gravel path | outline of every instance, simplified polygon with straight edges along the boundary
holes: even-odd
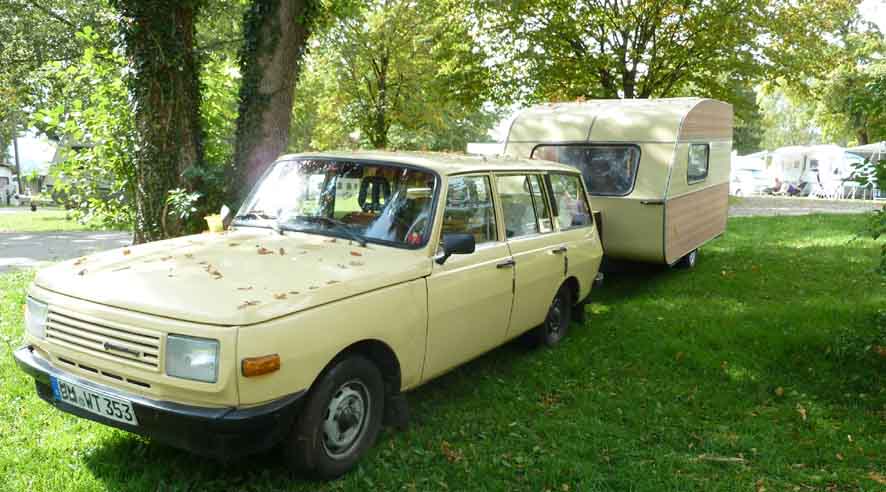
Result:
[[[851,213],[865,213],[883,207],[886,203],[882,201],[842,200],[826,200],[805,198],[785,197],[760,196],[756,197],[729,198],[734,202],[729,205],[729,216],[766,216],[789,215],[804,215],[818,213],[834,213],[838,214]]]
[[[14,233],[0,233],[0,274],[19,268],[35,267],[48,262],[53,262],[82,256],[104,250],[125,246],[131,244],[131,234],[123,232],[60,232]]]

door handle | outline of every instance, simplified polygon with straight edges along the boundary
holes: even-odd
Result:
[[[509,268],[515,266],[516,263],[514,259],[511,258],[507,260],[496,265],[496,268],[502,269],[503,268]]]
[[[558,248],[553,249],[552,252],[557,254],[564,253],[568,251],[568,248],[564,245],[565,246],[561,246]]]
[[[662,205],[664,204],[664,200],[642,200],[639,202],[643,205]]]

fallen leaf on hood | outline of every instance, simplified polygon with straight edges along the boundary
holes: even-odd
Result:
[[[255,306],[261,303],[257,300],[252,300],[254,301],[245,301],[237,307],[239,308],[237,309],[244,309],[251,306]]]
[[[253,287],[251,286],[247,286],[245,287],[241,287],[237,288],[237,290],[244,291],[248,291],[253,289]]]
[[[337,264],[338,267],[342,269],[347,269],[348,267],[346,265],[342,264]]]
[[[79,277],[80,276],[84,276],[87,272],[87,270],[85,269],[83,269],[78,272]]]
[[[131,253],[131,250],[127,248],[124,248],[122,251],[123,256],[128,255]]]
[[[228,244],[229,247],[234,247],[239,246],[240,243],[233,242]]]
[[[82,264],[87,261],[87,258],[85,257],[80,257],[82,258],[78,258],[74,263],[74,266],[78,266]]]
[[[289,291],[289,294],[292,295],[298,295],[299,293],[299,291]]]
[[[223,278],[223,275],[217,269],[213,268],[211,264],[207,264],[205,268],[205,271],[210,274],[213,278],[217,280]]]
[[[328,286],[334,284],[339,283],[339,281],[335,280],[330,280],[326,282]]]
[[[335,243],[337,242],[337,238],[333,238],[325,240],[325,242],[330,243]]]
[[[284,256],[286,253],[285,249],[281,247],[280,249],[279,247],[279,254],[282,256]]]
[[[308,287],[310,291],[311,290],[314,290],[320,288],[317,286],[312,285]]]
[[[273,294],[274,299],[281,300],[283,300],[287,298],[287,294],[285,293],[277,293]]]
[[[351,257],[352,256],[358,257],[363,256],[362,253],[361,253],[357,251],[353,251],[353,249],[350,253]]]
[[[206,261],[201,261],[197,263],[200,265],[206,265],[210,264]]]
[[[171,254],[170,256],[166,256],[161,258],[160,260],[163,261],[167,261],[173,259],[173,257]]]
[[[189,259],[193,259],[193,254],[189,253],[185,253],[184,256],[185,258]]]
[[[131,268],[131,266],[124,266],[112,270],[112,272],[117,272],[127,270]]]
[[[354,260],[349,262],[349,265],[355,267],[363,266],[364,264],[363,262]]]
[[[257,251],[259,255],[266,255],[273,254],[275,253],[271,250],[264,247],[259,247]]]

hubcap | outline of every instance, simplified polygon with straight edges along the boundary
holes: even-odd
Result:
[[[546,321],[548,336],[551,338],[555,339],[560,336],[562,323],[562,304],[561,297],[558,295],[554,300],[550,308]]]
[[[696,262],[697,256],[697,250],[693,250],[693,251],[689,253],[689,257],[688,260],[689,266],[694,266]]]
[[[322,427],[323,433],[323,446],[329,456],[334,459],[340,459],[350,454],[363,435],[369,418],[370,404],[369,391],[361,381],[353,380],[341,385],[333,395],[328,405]]]

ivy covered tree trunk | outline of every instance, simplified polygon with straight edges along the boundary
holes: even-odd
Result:
[[[320,0],[254,0],[244,19],[245,42],[240,54],[240,67],[243,78],[240,89],[234,160],[226,175],[227,193],[233,205],[239,203],[266,169],[285,149],[288,142],[295,85],[312,26],[320,7]]]
[[[188,188],[185,174],[191,167],[202,165],[203,153],[199,111],[200,98],[199,67],[194,51],[195,17],[202,0],[116,0],[115,5],[121,14],[122,31],[131,70],[127,81],[134,106],[137,145],[135,158],[136,176],[134,242],[140,243],[176,236],[183,232],[181,220],[173,214],[168,213],[167,200],[170,190]]]

